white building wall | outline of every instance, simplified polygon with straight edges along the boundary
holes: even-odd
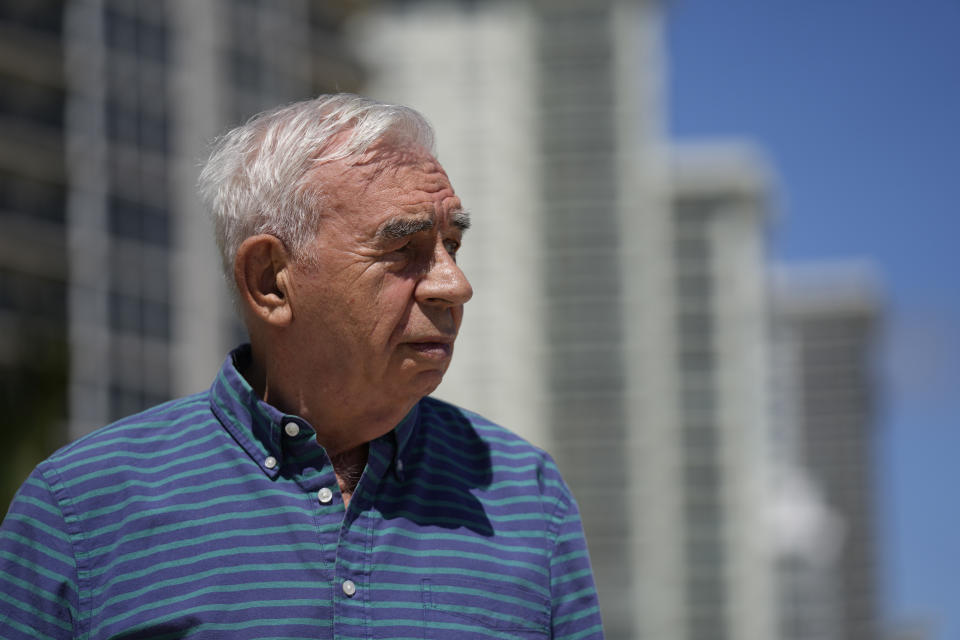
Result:
[[[615,71],[620,137],[618,179],[621,236],[620,259],[627,284],[622,292],[626,390],[624,399],[628,425],[626,447],[630,461],[627,495],[633,540],[630,562],[635,579],[630,597],[635,616],[635,638],[680,638],[684,619],[683,556],[677,543],[681,530],[681,491],[675,477],[682,453],[678,439],[677,385],[675,309],[671,237],[673,232],[670,150],[665,138],[665,70],[662,13],[656,3],[615,3],[613,18],[616,45]]]
[[[702,601],[698,588],[688,588],[685,598],[686,638],[766,639],[776,637],[776,589],[766,506],[769,456],[768,425],[769,393],[765,237],[765,221],[769,211],[772,183],[765,164],[753,148],[732,144],[688,146],[674,151],[674,198],[700,213],[683,224],[702,224],[703,254],[688,257],[692,264],[706,260],[703,301],[707,305],[704,371],[680,367],[681,386],[694,389],[701,381],[714,390],[703,420],[714,432],[712,445],[682,450],[684,472],[681,484],[687,484],[688,499],[700,490],[690,481],[689,470],[701,464],[714,472],[720,542],[718,558],[700,557],[688,541],[699,534],[691,510],[679,521],[678,540],[687,539],[683,572],[696,584],[700,574],[716,574],[723,586],[716,602],[707,594]],[[695,337],[678,325],[678,346],[683,353],[700,353],[682,340]],[[678,278],[692,275],[683,256],[679,255],[675,262]],[[691,407],[686,406],[687,416],[680,429],[690,429]],[[703,620],[713,618],[715,627],[703,629]],[[709,490],[697,499],[710,501]],[[681,396],[681,402],[691,403],[691,398]],[[681,304],[692,304],[689,295]]]
[[[532,15],[522,2],[490,2],[468,15],[455,3],[420,6],[414,3],[387,9],[354,24],[352,41],[365,44],[358,50],[372,73],[365,91],[374,98],[409,105],[424,113],[437,131],[438,157],[474,222],[457,257],[474,288],[474,297],[467,305],[453,363],[435,395],[481,413],[542,446],[549,446],[549,435],[545,427],[544,351],[541,276],[544,214],[539,203],[536,157]]]
[[[229,88],[224,81],[226,76],[222,53],[226,48],[224,3],[219,0],[198,3],[191,0],[175,0],[169,3],[174,36],[171,75],[171,91],[178,98],[173,101],[173,151],[171,185],[175,231],[174,257],[170,266],[173,283],[171,376],[174,396],[193,393],[210,385],[211,372],[221,363],[229,346],[229,317],[233,312],[213,237],[212,228],[197,192],[198,165],[209,152],[209,141],[219,134],[229,118],[224,105],[229,101]]]
[[[107,148],[103,104],[106,92],[104,35],[100,15],[103,9],[101,0],[82,0],[66,5],[64,17],[64,44],[67,86],[65,129],[69,190],[66,215],[68,268],[68,336],[70,352],[68,436],[72,439],[103,423],[108,413],[109,398],[105,379],[109,338],[107,323],[107,284],[103,276],[108,270],[105,210]]]
[[[872,510],[874,488],[872,450],[876,420],[874,407],[876,332],[883,315],[877,276],[869,262],[844,261],[779,266],[774,281],[774,325],[778,375],[787,382],[782,387],[784,415],[777,425],[783,433],[781,455],[801,476],[802,492],[790,492],[789,476],[780,482],[782,494],[777,506],[779,579],[784,598],[781,608],[781,629],[786,640],[814,637],[858,640],[877,637],[874,526]]]

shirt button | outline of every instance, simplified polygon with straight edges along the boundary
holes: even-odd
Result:
[[[402,459],[398,459],[396,463],[396,471],[399,473],[403,473],[404,467],[403,461]]]
[[[291,437],[295,437],[300,433],[300,428],[295,422],[289,422],[284,426],[284,430],[287,436]]]
[[[276,458],[272,456],[268,456],[264,461],[264,466],[268,469],[273,469],[277,466],[277,462]]]
[[[328,487],[323,487],[318,491],[317,495],[320,502],[324,504],[327,504],[331,502],[333,497],[333,492]]]
[[[343,593],[349,597],[352,597],[356,592],[356,586],[353,581],[348,579],[342,583],[342,587]]]

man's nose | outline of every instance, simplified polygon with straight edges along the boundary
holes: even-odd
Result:
[[[472,287],[452,255],[451,256],[439,242],[434,258],[426,272],[418,284],[417,291],[417,299],[424,303],[451,307],[462,305],[468,301],[473,295]]]

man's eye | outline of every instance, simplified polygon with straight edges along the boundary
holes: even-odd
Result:
[[[455,257],[460,247],[460,242],[453,240],[448,240],[443,243],[448,254]]]

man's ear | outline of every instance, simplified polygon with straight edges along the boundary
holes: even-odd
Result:
[[[249,237],[239,246],[234,263],[234,277],[242,305],[252,317],[278,327],[288,325],[292,319],[292,311],[289,298],[289,282],[291,258],[283,244],[277,237],[267,234],[262,234]]]

